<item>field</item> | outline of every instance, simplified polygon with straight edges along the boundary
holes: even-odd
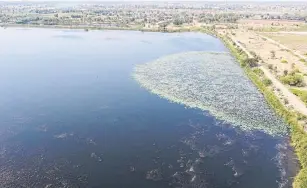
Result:
[[[245,47],[251,52],[256,53],[263,61],[265,66],[272,70],[276,76],[283,76],[286,72],[289,73],[294,71],[299,72],[303,74],[307,72],[307,68],[306,64],[302,58],[296,55],[291,51],[283,47],[273,43],[267,40],[262,34],[258,34],[252,31],[247,32],[245,31],[235,31],[231,37],[235,41],[237,41]]]
[[[246,29],[259,31],[264,32],[268,32],[287,31],[307,31],[307,27],[305,22],[299,21],[279,20],[265,20],[249,19],[245,19],[243,20],[239,20],[238,23],[243,27]]]
[[[266,33],[265,35],[274,40],[284,45],[293,50],[297,51],[301,54],[306,56],[307,54],[307,32],[279,32],[277,33]]]

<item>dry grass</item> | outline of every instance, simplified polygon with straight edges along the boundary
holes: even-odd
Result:
[[[291,51],[283,49],[283,48],[266,40],[261,36],[252,31],[239,30],[233,31],[235,30],[229,32],[232,32],[236,33],[236,35],[231,35],[231,38],[236,41],[238,41],[250,51],[255,52],[264,62],[272,65],[272,69],[275,73],[275,74],[279,76],[283,76],[285,71],[289,72],[293,71],[297,69],[301,72],[305,73],[307,70],[306,62],[302,62],[299,57],[295,56]],[[271,53],[274,52],[274,55]],[[283,61],[286,60],[287,62]]]
[[[269,25],[273,23],[273,24],[288,25],[294,25],[301,24],[305,23],[302,21],[298,21],[284,20],[268,20],[252,19],[242,19],[238,21],[238,23],[245,24],[256,24]]]
[[[307,24],[301,21],[278,20],[264,20],[246,19],[241,19],[243,20],[239,20],[238,22],[240,26],[245,28],[246,29],[257,31],[265,32],[269,32],[288,31],[307,31]]]
[[[266,33],[265,35],[282,44],[294,50],[298,51],[303,55],[307,53],[307,31],[305,34],[305,32],[300,34],[298,33]]]

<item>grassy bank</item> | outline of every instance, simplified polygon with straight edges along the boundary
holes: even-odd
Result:
[[[281,116],[290,127],[291,143],[295,150],[301,165],[301,169],[295,178],[293,184],[293,188],[307,188],[307,135],[303,129],[303,128],[299,121],[303,117],[300,114],[290,111],[283,105],[279,99],[269,87],[264,83],[265,77],[263,74],[257,74],[254,67],[252,68],[243,62],[246,62],[247,56],[244,52],[240,50],[235,47],[231,40],[223,36],[219,36],[231,52],[237,59],[247,75],[263,94],[269,105],[275,110],[277,114]]]

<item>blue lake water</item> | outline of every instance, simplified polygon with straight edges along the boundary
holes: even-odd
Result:
[[[292,154],[283,138],[273,138],[262,133],[246,133],[216,119],[206,112],[195,109],[188,109],[181,105],[171,103],[141,88],[131,75],[135,66],[171,54],[190,51],[228,51],[218,39],[199,33],[182,33],[178,34],[133,32],[129,31],[95,31],[43,29],[23,29],[9,28],[0,30],[0,183],[4,188],[27,187],[50,188],[57,187],[73,187],[144,188],[189,187],[210,188],[270,188],[279,187],[280,182],[284,182],[286,188],[290,183],[285,182],[293,175],[291,165],[281,165],[280,155],[287,154],[283,159]]]

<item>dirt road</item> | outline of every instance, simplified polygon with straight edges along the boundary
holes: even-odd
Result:
[[[291,106],[297,111],[305,115],[307,115],[307,109],[305,104],[295,95],[284,85],[278,80],[277,80],[273,74],[264,67],[262,66],[258,67],[263,71],[266,77],[272,81],[272,85],[277,89],[279,89],[282,94],[288,101]]]

